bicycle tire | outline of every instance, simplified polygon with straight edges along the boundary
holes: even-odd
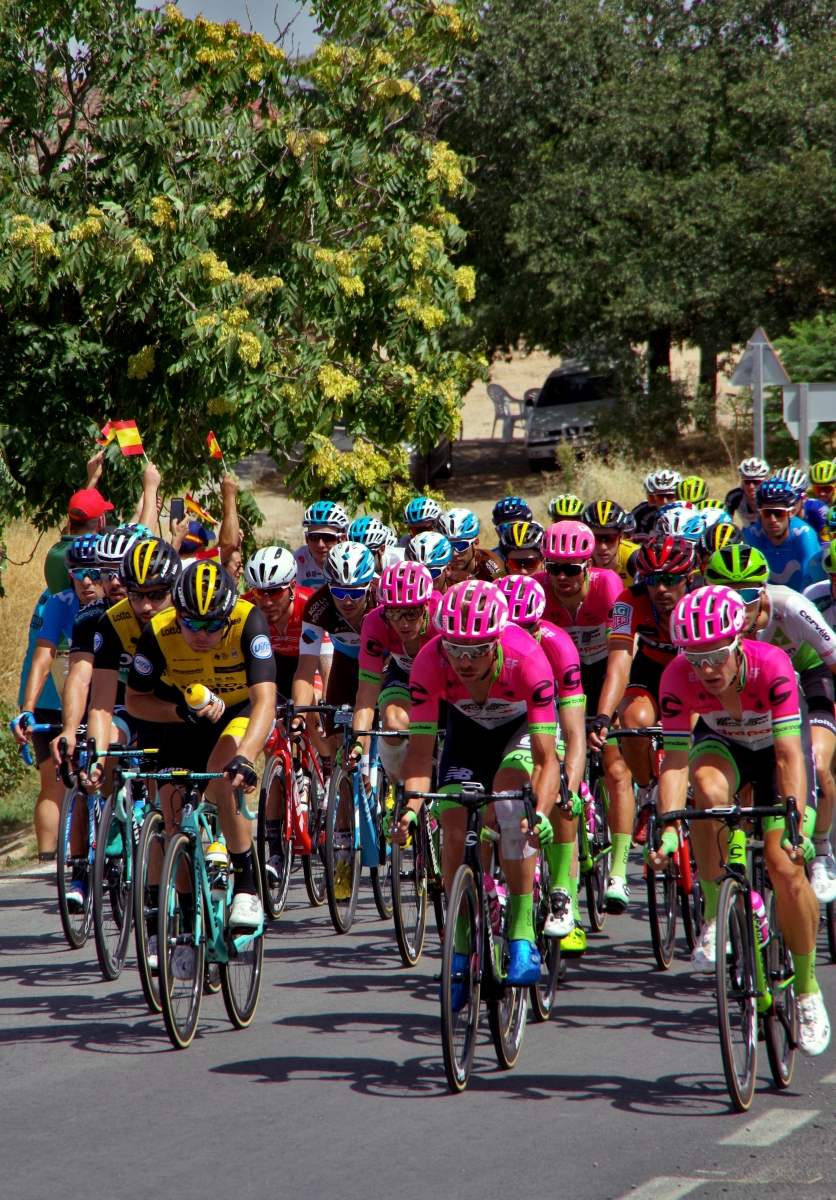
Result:
[[[257,820],[256,850],[265,914],[272,921],[278,919],[284,909],[288,894],[293,858],[292,844],[287,838],[287,801],[284,759],[279,755],[273,755],[265,765],[259,797]],[[278,844],[280,848],[279,863],[274,865],[277,877],[276,882],[271,886],[267,868],[270,857],[270,846],[267,834],[267,807],[271,790],[274,786],[280,789],[277,823],[279,828]]]
[[[158,935],[158,898],[154,896],[147,881],[149,861],[155,846],[159,848],[160,862],[164,861],[165,851],[165,831],[163,815],[158,811],[154,809],[146,815],[141,828],[134,867],[134,930],[137,965],[144,997],[151,1012],[156,1014],[162,1011],[158,971],[152,972],[148,964],[149,924]]]
[[[477,966],[480,951],[482,911],[475,878],[470,867],[463,865],[457,871],[450,893],[449,909],[453,913],[462,915],[466,919],[468,944],[467,965],[463,978],[453,978],[453,963],[456,937],[445,938],[443,947],[441,981],[441,1021],[442,1047],[445,1073],[451,1092],[458,1095],[466,1088],[474,1058],[480,1007],[480,987]],[[455,1012],[453,1001],[453,987],[464,987],[464,1003]],[[464,938],[464,930],[460,930],[460,937]]]
[[[349,931],[354,920],[361,876],[361,850],[356,845],[357,817],[354,801],[354,775],[337,768],[331,778],[326,812],[325,853],[326,892],[331,920],[337,933],[344,934]],[[336,897],[336,877],[338,863],[345,863],[351,870],[348,896]],[[342,848],[335,841],[336,827],[341,797],[349,826],[338,832],[345,834],[347,846]],[[346,880],[342,879],[341,886],[344,891]]]
[[[836,901],[831,901],[825,907],[825,918],[829,955],[832,962],[836,963]]]
[[[680,903],[684,934],[690,953],[695,949],[703,924],[703,902],[697,867],[691,844],[690,837],[685,837],[684,845],[690,857],[691,881],[691,893],[680,892]]]
[[[246,1028],[252,1021],[258,1004],[263,976],[264,934],[263,928],[234,958],[230,957],[228,962],[220,964],[220,982],[225,1006],[230,1021],[236,1029]],[[261,881],[256,873],[255,880],[261,896]],[[231,945],[231,937],[227,936],[228,949]]]
[[[423,947],[426,929],[428,892],[427,869],[426,827],[425,808],[421,809],[409,846],[401,846],[393,842],[391,858],[393,886],[393,916],[397,943],[403,966],[412,967],[419,961]]]
[[[664,871],[656,872],[646,866],[646,884],[648,908],[648,916],[653,950],[657,965],[660,970],[668,970],[673,960],[675,945],[677,906],[677,884],[672,863],[669,859]]]
[[[81,803],[84,809],[85,823],[87,825],[87,797],[75,787],[65,791],[60,810],[56,861],[57,871],[57,885],[60,917],[65,937],[71,949],[82,949],[88,938],[92,921],[92,881],[88,861],[87,868],[86,904],[82,912],[70,912],[66,895],[77,861],[69,854],[70,829],[75,811],[75,803]]]
[[[527,1010],[527,994],[531,989],[524,987],[514,987],[506,986],[504,997],[500,1000],[491,1000],[486,1003],[490,1031],[498,1064],[502,1070],[509,1070],[516,1064],[521,1050],[525,1030]]]
[[[797,1021],[794,990],[792,981],[793,971],[792,956],[783,939],[778,924],[775,897],[773,892],[769,898],[768,908],[770,939],[764,956],[768,982],[773,1001],[772,1011],[765,1018],[765,1037],[768,1061],[773,1078],[779,1090],[787,1089],[792,1079],[797,1038]]]
[[[718,1011],[718,1026],[725,1079],[733,1108],[739,1112],[747,1111],[753,1099],[756,1081],[758,1026],[755,995],[756,990],[751,919],[747,919],[745,887],[737,879],[726,878],[721,886],[716,927],[716,955],[715,974]]]
[[[428,877],[429,892],[432,899],[435,923],[440,942],[443,944],[446,921],[446,894],[444,890],[441,874],[443,833],[439,822],[434,833],[431,829],[428,817],[428,838],[435,838],[436,859],[439,869],[438,877]]]
[[[529,993],[533,1017],[539,1023],[549,1021],[553,1009],[556,991],[559,985],[561,961],[560,938],[546,938],[542,932],[550,910],[549,901],[551,886],[550,875],[545,855],[541,849],[540,854],[540,885],[539,902],[534,914],[534,920],[537,945],[541,958],[541,974],[538,983],[530,986]]]
[[[310,854],[302,856],[303,875],[309,902],[314,907],[321,907],[326,901],[326,882],[324,853],[325,831],[324,825],[325,813],[325,790],[317,774],[314,770],[308,777],[308,828],[312,848]]]
[[[370,869],[371,884],[376,907],[381,920],[390,920],[393,915],[393,878],[391,853],[383,832],[383,822],[386,798],[389,792],[389,782],[383,770],[379,766],[375,802],[375,818],[377,833],[378,855],[378,865]]]
[[[194,929],[187,929],[188,920],[178,898],[176,880],[181,869],[186,873],[191,884],[191,897],[197,894],[194,852],[189,838],[183,833],[173,835],[168,845],[161,874],[159,898],[158,952],[161,1006],[166,1030],[175,1049],[186,1049],[194,1038],[200,1013],[203,990],[205,946],[198,927],[204,916],[194,907],[191,919]],[[193,955],[191,979],[178,979],[173,970],[174,951],[184,945],[190,947]]]
[[[130,878],[133,850],[130,826],[116,820],[114,798],[110,797],[106,802],[99,822],[93,874],[93,928],[97,956],[104,978],[109,981],[117,980],[124,966],[132,927],[133,910],[132,883]],[[121,825],[121,849],[116,853],[107,853],[113,825]]]
[[[595,827],[593,836],[590,840],[590,850],[596,860],[591,870],[586,873],[585,880],[587,906],[591,928],[596,932],[601,932],[606,924],[607,913],[604,904],[604,899],[609,871],[610,855],[602,852],[605,845],[609,842],[608,831],[608,805],[602,777],[597,777],[592,788],[595,817]]]

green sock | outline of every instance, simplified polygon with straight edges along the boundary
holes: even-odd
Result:
[[[509,934],[509,941],[524,940],[535,945],[533,918],[533,892],[526,895],[510,895],[510,904],[511,912]]]
[[[793,961],[795,977],[794,982],[794,990],[796,995],[817,994],[820,990],[815,974],[815,965],[816,953],[815,949],[809,954],[804,955],[798,954],[793,954]]]
[[[570,894],[572,898],[574,918],[576,922],[580,923],[580,918],[578,902],[579,878],[577,875],[570,879],[569,886]]]
[[[701,880],[700,882],[702,893],[704,900],[704,919],[709,920],[716,919],[717,915],[719,898],[720,884],[715,881]]]
[[[468,916],[460,914],[456,920],[454,930],[454,950],[456,953],[469,954],[471,949],[470,928],[470,921]]]
[[[612,846],[610,875],[626,879],[626,872],[628,859],[632,838],[632,834],[626,834],[611,832],[611,842]]]
[[[573,843],[564,844],[554,843],[545,848],[545,854],[549,869],[551,879],[550,884],[551,888],[562,888],[568,890],[573,848]]]

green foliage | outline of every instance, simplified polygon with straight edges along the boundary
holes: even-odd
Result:
[[[19,747],[9,729],[9,723],[18,713],[8,702],[0,701],[0,798],[20,791],[29,772],[19,753]]]
[[[829,382],[836,379],[836,316],[819,313],[812,319],[791,323],[789,335],[775,340],[774,344],[791,379],[806,382]]]
[[[153,13],[134,9],[132,1],[6,4],[0,34],[0,419],[0,505],[5,516],[24,512],[43,528],[63,515],[69,492],[81,485],[96,431],[109,419],[134,418],[169,494],[206,483],[212,475],[204,438],[211,427],[231,463],[265,446],[281,465],[293,446],[305,445],[304,461],[291,482],[306,501],[334,486],[316,467],[336,420],[392,457],[403,440],[425,447],[456,428],[461,397],[485,364],[448,347],[448,333],[466,322],[463,305],[474,297],[474,270],[453,264],[465,235],[445,205],[468,192],[468,164],[436,136],[456,85],[456,62],[475,34],[472,0],[446,6],[409,0],[393,9],[376,0],[313,4],[324,38],[312,60],[291,63],[279,48],[229,22],[187,21],[173,4]],[[138,493],[142,459],[127,459],[108,472],[108,491],[122,514],[130,511]],[[354,496],[371,498],[380,480],[347,462]]]

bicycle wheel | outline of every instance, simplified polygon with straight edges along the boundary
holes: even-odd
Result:
[[[596,932],[603,930],[607,915],[604,905],[604,898],[609,871],[610,856],[606,849],[609,843],[608,816],[608,800],[602,777],[597,777],[592,790],[594,802],[595,826],[590,841],[590,852],[594,860],[592,868],[585,876],[587,906],[591,927]]]
[[[313,907],[320,907],[326,901],[326,883],[324,851],[325,847],[325,817],[327,802],[325,790],[315,770],[308,775],[308,829],[312,845],[311,853],[302,857],[302,866],[305,885],[309,900]]]
[[[88,823],[88,799],[85,794],[74,788],[66,791],[60,808],[57,853],[57,885],[60,917],[66,939],[71,948],[78,949],[85,944],[89,935],[92,919],[92,893],[90,865],[87,855],[75,857],[70,853],[70,834],[73,821],[80,806],[86,830]],[[85,902],[83,908],[70,907],[67,897],[67,891],[75,876],[80,876],[85,890]]]
[[[724,1072],[732,1105],[737,1112],[745,1112],[751,1104],[756,1082],[758,1024],[755,993],[756,988],[752,939],[753,933],[751,918],[747,916],[745,889],[738,880],[726,878],[720,890],[716,928],[716,965],[715,969],[719,1032]]]
[[[831,901],[825,907],[825,917],[827,932],[828,948],[831,962],[836,962],[836,901]]]
[[[382,825],[385,812],[385,804],[389,791],[389,782],[383,771],[379,767],[376,794],[375,816],[377,832],[378,854],[378,865],[370,869],[371,880],[374,898],[378,913],[382,920],[389,920],[393,915],[393,877],[391,852],[385,838]]]
[[[293,858],[292,845],[287,839],[287,808],[285,766],[282,756],[274,754],[266,764],[260,790],[257,818],[257,830],[256,849],[265,913],[270,920],[275,920],[280,916],[286,904]],[[275,836],[271,840],[267,832],[267,807],[271,793],[276,801]],[[268,861],[272,869],[268,871]]]
[[[487,1002],[488,1021],[498,1063],[501,1069],[506,1070],[512,1068],[518,1059],[522,1044],[525,1028],[527,1009],[527,992],[534,989],[506,986],[504,997],[500,1000]]]
[[[263,927],[261,932],[247,941],[244,946],[236,950],[229,929],[226,933],[227,946],[230,953],[229,962],[220,964],[220,981],[226,1011],[233,1026],[238,1029],[246,1028],[252,1021],[259,1000],[262,978],[264,946],[264,932]],[[256,873],[256,885],[261,895],[260,879]]]
[[[797,1031],[792,957],[782,937],[778,924],[774,892],[770,895],[768,907],[770,939],[764,956],[769,988],[773,999],[773,1007],[765,1022],[766,1046],[770,1069],[777,1087],[781,1090],[789,1086],[793,1072]]]
[[[148,961],[148,944],[150,937],[158,937],[158,907],[159,885],[152,885],[148,883],[149,865],[154,856],[157,860],[157,870],[161,868],[165,853],[165,834],[164,819],[159,811],[153,810],[146,816],[141,828],[136,855],[133,896],[135,945],[138,970],[145,1000],[152,1013],[161,1013],[158,968],[151,968]]]
[[[648,906],[648,914],[653,951],[659,969],[666,970],[670,967],[674,954],[676,930],[677,902],[677,885],[673,865],[669,860],[664,871],[657,872],[646,866],[646,883]]]
[[[473,1061],[479,1017],[480,993],[478,970],[482,934],[480,922],[484,919],[472,869],[464,865],[458,869],[451,888],[449,910],[454,914],[455,936],[444,939],[441,980],[441,1025],[444,1066],[449,1087],[454,1094],[460,1093],[466,1088]]]
[[[169,843],[164,860],[159,893],[158,950],[161,1006],[167,1032],[174,1047],[178,1049],[188,1048],[194,1036],[200,1012],[204,977],[205,944],[201,934],[202,914],[196,911],[193,898],[196,894],[196,867],[193,849],[188,836],[176,833]],[[187,878],[190,890],[185,893],[178,892],[178,880],[181,885]]]
[[[534,1018],[538,1023],[549,1020],[553,1007],[560,976],[561,959],[559,938],[546,938],[542,932],[549,912],[550,877],[544,852],[540,851],[540,879],[539,902],[534,914],[535,933],[541,958],[541,974],[538,983],[530,987],[529,994]]]
[[[356,841],[356,813],[354,803],[354,776],[338,768],[331,777],[326,815],[325,836],[325,863],[326,891],[330,915],[336,932],[343,934],[350,930],[355,914],[361,874],[361,855],[359,847],[355,849]]]
[[[393,887],[393,914],[397,943],[404,967],[414,966],[421,956],[426,930],[428,887],[427,881],[426,810],[422,807],[408,845],[401,846],[393,842],[391,856]]]
[[[690,893],[680,892],[680,903],[684,932],[689,951],[693,951],[697,943],[703,923],[702,895],[696,863],[690,841],[690,837],[686,837],[684,843],[686,850],[690,856],[691,888]]]
[[[133,848],[129,841],[130,835],[129,826],[117,819],[113,796],[106,801],[99,823],[93,874],[93,909],[95,944],[99,964],[106,980],[114,980],[120,976],[125,961],[132,925],[133,910],[130,871]]]

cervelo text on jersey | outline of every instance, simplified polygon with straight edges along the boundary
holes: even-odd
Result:
[[[814,603],[789,587],[768,585],[763,602],[769,614],[768,624],[756,633],[755,639],[781,647],[791,658],[794,669],[798,671],[809,670],[823,662],[829,667],[836,667],[836,636],[821,617]]]
[[[501,635],[497,661],[485,703],[480,705],[473,701],[465,684],[458,679],[444,653],[441,635],[434,637],[417,655],[410,674],[411,715],[410,734],[436,734],[438,726],[440,701],[444,700],[476,724],[487,729],[495,729],[528,715],[529,733],[556,735],[555,690],[552,668],[544,652],[531,636],[515,626],[508,626]]]
[[[795,672],[784,650],[767,643],[747,641],[743,643],[740,687],[741,719],[735,718],[724,708],[719,698],[707,692],[701,684],[694,669],[683,656],[676,657],[664,670],[660,686],[659,702],[666,751],[688,751],[691,744],[691,713],[698,713],[710,729],[725,739],[753,750],[765,749],[782,737],[800,734],[800,708]]]
[[[408,673],[414,660],[407,652],[401,638],[386,618],[383,606],[379,606],[367,614],[362,624],[359,662],[360,680],[376,683],[381,681],[386,659],[391,656],[401,669]],[[432,617],[440,602],[440,595],[434,591],[427,611],[421,638],[421,648],[438,635]]]
[[[616,572],[606,569],[591,568],[589,574],[589,582],[587,594],[573,616],[552,591],[548,574],[542,571],[533,576],[542,586],[546,595],[546,606],[543,616],[552,624],[565,630],[578,648],[581,664],[584,666],[604,660],[608,652],[608,632],[611,621],[610,615],[613,604],[623,590],[623,582]]]
[[[814,605],[828,625],[831,630],[836,629],[836,603],[833,599],[831,590],[830,579],[809,585],[805,590],[803,596]]]
[[[580,661],[577,648],[568,633],[545,621],[541,621],[537,639],[551,666],[556,686],[558,707],[565,708],[585,705],[585,697],[581,681]]]

